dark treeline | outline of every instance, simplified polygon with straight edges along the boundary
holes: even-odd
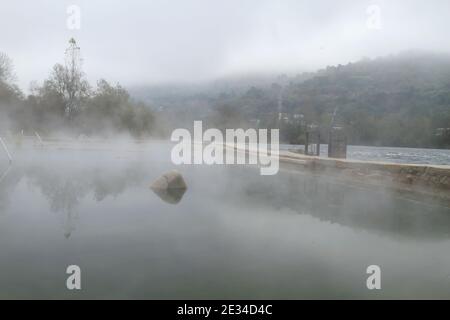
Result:
[[[250,86],[251,81],[228,81],[198,88],[185,89],[177,88],[154,88],[150,93],[149,88],[133,90],[142,98],[158,107],[158,114],[164,115],[165,121],[175,127],[192,125],[192,119],[201,119],[207,122],[209,126],[222,127],[253,127],[280,128],[283,141],[289,143],[303,143],[306,125],[314,123],[321,127],[323,142],[327,142],[328,131],[334,115],[334,124],[343,126],[347,132],[349,143],[361,145],[450,148],[450,56],[415,51],[372,60],[364,59],[355,63],[330,67],[313,73],[305,73],[294,77],[282,76],[272,78],[272,82],[258,83]]]
[[[11,59],[5,54],[0,54],[0,132],[20,132],[31,133],[37,131],[45,135],[50,135],[56,132],[77,135],[92,135],[107,136],[113,133],[123,133],[130,134],[135,137],[150,136],[154,120],[153,114],[149,108],[143,104],[134,101],[126,90],[119,85],[112,85],[105,80],[99,80],[94,88],[86,79],[81,67],[80,49],[72,38],[65,53],[65,64],[55,64],[48,78],[40,85],[32,84],[29,95],[25,96],[14,83],[14,74]]]

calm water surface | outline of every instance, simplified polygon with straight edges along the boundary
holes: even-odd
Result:
[[[177,205],[166,203],[149,189],[151,182],[161,174],[174,168],[170,161],[170,148],[155,144],[147,152],[43,150],[18,152],[13,166],[9,168],[4,160],[0,164],[0,298],[193,298],[369,298],[450,298],[450,209],[403,199],[388,193],[342,185],[334,181],[302,174],[282,171],[277,176],[261,177],[257,168],[188,166],[178,168],[184,175],[189,188]],[[82,271],[82,290],[77,292],[68,291],[65,286],[67,265],[78,264]],[[369,291],[366,287],[366,267],[374,263],[382,268],[382,291]]]

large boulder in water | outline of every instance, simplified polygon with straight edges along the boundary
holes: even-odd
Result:
[[[174,170],[164,174],[155,180],[150,187],[154,193],[158,195],[161,199],[168,203],[172,204],[176,204],[180,202],[183,196],[187,189],[187,186],[183,177],[178,171]]]

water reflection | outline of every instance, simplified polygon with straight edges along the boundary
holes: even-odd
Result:
[[[327,177],[295,172],[281,172],[275,177],[260,177],[245,170],[239,170],[235,175],[241,177],[225,189],[226,194],[240,192],[246,195],[246,201],[252,201],[280,209],[287,208],[299,213],[313,216],[322,220],[357,229],[362,229],[367,231],[392,237],[419,237],[425,239],[450,239],[450,208],[437,204],[432,204],[406,198],[399,194],[391,191],[372,189],[355,185],[349,185]]]
[[[192,191],[194,199],[201,205],[204,197],[217,204],[229,203],[230,211],[243,204],[251,209],[262,205],[273,210],[275,215],[278,209],[288,208],[300,214],[313,216],[321,220],[392,237],[419,237],[425,239],[450,239],[450,209],[442,206],[426,204],[405,199],[393,193],[365,189],[357,186],[346,185],[323,176],[315,176],[303,173],[296,173],[280,171],[275,177],[261,176],[254,170],[247,168],[220,169],[203,167],[195,168],[186,168],[186,174],[195,186]],[[109,197],[114,199],[133,188],[148,190],[149,183],[155,175],[161,174],[164,170],[155,170],[155,166],[146,166],[143,161],[133,162],[121,162],[105,165],[100,162],[86,161],[75,163],[57,161],[28,162],[6,168],[0,176],[0,209],[3,213],[12,205],[9,199],[21,181],[44,196],[48,203],[51,211],[57,213],[65,236],[69,238],[76,228],[79,218],[78,207],[91,196],[98,204]],[[178,189],[170,190],[153,190],[160,199],[171,204],[179,204],[186,190]],[[129,210],[148,210],[148,208],[139,208],[124,200]]]
[[[16,172],[11,173],[12,169],[12,165],[7,165],[0,168],[0,213],[3,214],[7,211],[6,210],[10,204],[10,195],[13,191],[15,184],[16,186],[22,177]]]
[[[0,183],[0,209],[7,214],[0,218],[0,260],[3,261],[0,274],[0,297],[39,298],[73,298],[73,293],[66,290],[64,279],[58,277],[69,264],[78,263],[89,271],[90,282],[79,296],[85,298],[266,298],[373,298],[365,288],[366,265],[380,263],[390,282],[377,297],[448,297],[448,285],[441,280],[448,275],[450,260],[446,254],[450,247],[450,209],[402,199],[399,195],[344,184],[326,177],[281,171],[276,177],[260,176],[258,168],[188,166],[179,168],[190,190],[176,206],[166,205],[149,190],[150,183],[163,173],[174,168],[164,153],[162,163],[152,160],[163,152],[159,149],[147,158],[119,160],[99,152],[75,154],[69,152],[33,154],[30,161],[16,162]]]
[[[186,191],[186,189],[177,188],[161,189],[156,188],[152,188],[152,191],[162,200],[167,203],[172,204],[177,204],[180,202],[184,195]]]
[[[90,194],[97,202],[101,202],[108,197],[116,198],[126,190],[143,182],[144,177],[140,166],[134,164],[120,170],[99,166],[65,166],[38,164],[40,165],[20,165],[8,167],[0,177],[0,212],[6,212],[9,207],[13,206],[10,201],[12,195],[22,181],[32,189],[37,189],[47,200],[50,210],[58,215],[65,237],[69,238],[75,229],[78,218],[78,207]],[[14,203],[15,208],[22,205]]]

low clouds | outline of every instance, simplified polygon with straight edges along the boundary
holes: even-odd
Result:
[[[343,0],[339,1],[260,0],[228,1],[195,0],[175,1],[163,0],[141,1],[108,1],[4,0],[0,16],[0,50],[8,53],[15,63],[19,86],[26,89],[31,80],[43,81],[54,63],[62,62],[64,50],[70,37],[76,37],[82,49],[85,71],[92,80],[103,77],[126,84],[148,84],[158,82],[183,82],[200,81],[237,73],[260,72],[286,72],[293,73],[356,60],[364,56],[373,57],[416,48],[437,51],[450,51],[450,43],[446,42],[450,18],[450,2],[445,0],[429,2],[414,0],[370,1]],[[78,5],[81,10],[81,30],[69,30],[65,24],[68,17],[66,10],[69,5]],[[366,28],[368,5],[379,5],[382,29],[378,30]]]

